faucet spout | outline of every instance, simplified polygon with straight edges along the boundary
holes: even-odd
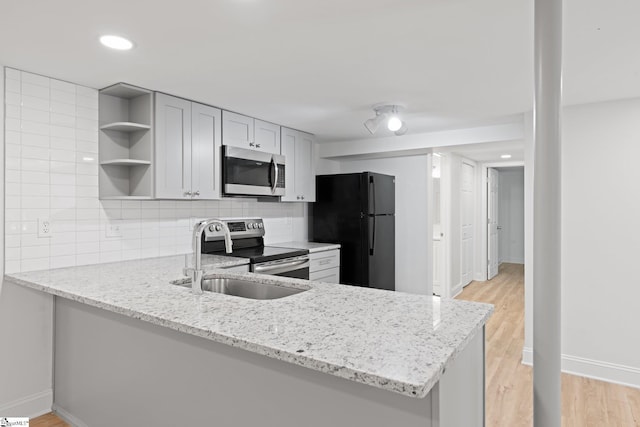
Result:
[[[207,228],[213,225],[216,225],[216,231],[224,231],[225,247],[226,253],[232,253],[232,248],[233,244],[230,231],[226,223],[218,219],[213,218],[201,221],[195,225],[193,233],[193,267],[189,271],[191,275],[192,285],[192,292],[197,295],[203,294],[202,285],[202,281],[204,272],[202,268],[202,235]]]

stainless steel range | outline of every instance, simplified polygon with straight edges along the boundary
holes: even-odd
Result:
[[[265,227],[262,218],[252,218],[248,219],[223,219],[229,228],[233,243],[233,252],[229,254],[225,253],[224,234],[220,225],[210,225],[202,235],[202,253],[246,258],[250,260],[250,272],[282,276],[309,279],[309,268],[310,264],[308,250],[266,246],[264,244]]]

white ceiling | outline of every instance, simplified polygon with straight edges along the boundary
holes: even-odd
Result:
[[[163,2],[155,0],[113,0],[98,2],[82,0],[23,0],[2,2],[0,13],[0,63],[98,88],[122,81],[190,98],[317,134],[322,141],[369,137],[361,122],[372,115],[370,105],[391,100],[405,104],[411,133],[456,127],[505,122],[509,116],[532,109],[532,0],[306,0],[188,0]],[[640,96],[640,57],[638,53],[640,2],[628,0],[565,0],[565,100],[567,104]],[[131,52],[110,51],[98,44],[98,36],[107,33],[126,35],[137,44]]]

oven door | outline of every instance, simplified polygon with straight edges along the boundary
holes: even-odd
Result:
[[[310,261],[308,255],[298,257],[285,259],[254,264],[251,267],[251,271],[255,273],[297,278],[309,280],[309,273]]]
[[[285,196],[285,156],[227,146],[223,146],[223,191],[225,195],[272,196]]]

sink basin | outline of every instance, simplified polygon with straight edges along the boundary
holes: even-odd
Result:
[[[305,291],[305,289],[299,289],[238,279],[224,278],[205,278],[202,282],[202,287],[204,291],[208,291],[252,299],[262,300],[277,299],[296,294]],[[191,287],[191,281],[187,279],[171,283],[187,287]]]

